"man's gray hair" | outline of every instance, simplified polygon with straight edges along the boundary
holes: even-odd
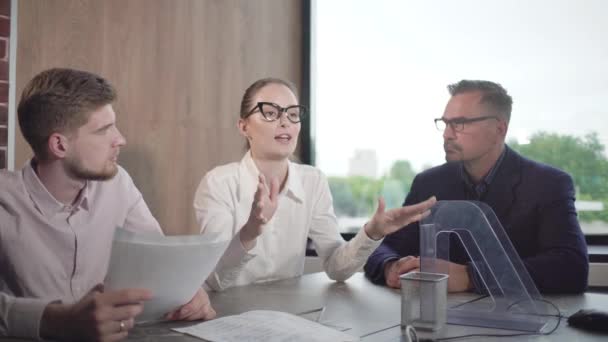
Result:
[[[487,104],[493,108],[496,112],[496,114],[501,115],[508,123],[511,115],[513,101],[511,97],[507,92],[500,84],[489,81],[481,80],[462,80],[458,82],[447,86],[449,93],[453,96],[464,93],[473,92],[482,92],[482,97],[479,103]]]

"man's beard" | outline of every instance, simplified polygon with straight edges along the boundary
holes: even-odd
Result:
[[[462,148],[458,145],[454,143],[445,143],[444,141],[444,144],[445,158],[447,162],[456,162],[461,161],[462,155]],[[452,151],[452,154],[456,153],[457,157],[455,158],[451,157],[453,158],[448,157],[448,150]]]
[[[75,158],[70,158],[65,160],[64,166],[68,174],[70,174],[72,177],[84,180],[99,181],[104,181],[112,179],[116,175],[118,171],[118,167],[114,166],[113,168],[107,169],[107,168],[100,171],[95,171],[85,168],[79,160]]]

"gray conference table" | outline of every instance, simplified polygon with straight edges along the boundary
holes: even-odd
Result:
[[[277,310],[297,314],[307,313],[308,318],[315,319],[321,308],[325,307],[321,321],[326,324],[348,328],[347,333],[361,337],[361,341],[386,342],[402,340],[400,325],[400,291],[372,284],[359,272],[344,283],[333,282],[323,273],[315,273],[296,278],[262,284],[232,288],[223,292],[210,294],[212,303],[219,316],[231,315],[257,309]],[[608,310],[608,294],[586,293],[581,295],[561,296],[550,296],[544,297],[555,303],[564,315],[569,315],[581,308],[592,308]],[[187,326],[193,323],[169,323],[143,327],[138,327],[131,331],[129,340],[142,341],[189,341],[193,342],[202,340],[171,331],[171,327]],[[551,336],[525,336],[502,338],[500,340],[519,341],[606,341],[608,336],[582,331],[569,327],[563,319],[560,326]],[[453,325],[448,324],[442,336],[446,337],[469,334],[507,334],[513,331],[488,329]],[[448,295],[449,306],[475,298],[473,294]],[[488,341],[489,337],[479,337],[458,340],[467,341]],[[550,327],[557,323],[557,319],[552,318],[548,323]],[[18,340],[0,339],[5,342]]]
[[[360,273],[343,283],[334,282],[323,273],[314,273],[297,278],[262,284],[232,288],[223,292],[210,294],[212,304],[220,317],[257,309],[279,310],[295,314],[309,313],[308,317],[314,319],[319,313],[321,308],[325,307],[321,322],[350,329],[345,332],[361,337],[361,341],[401,341],[400,316],[400,292],[373,284]],[[558,296],[544,297],[556,304],[564,315],[569,315],[581,308],[592,308],[608,310],[608,294],[586,293],[582,295]],[[562,320],[561,324],[555,332],[548,336],[525,336],[502,338],[500,340],[535,341],[606,341],[608,336],[591,333],[575,329]],[[167,329],[183,323],[137,328],[129,339],[151,341],[201,341],[192,337],[180,335]],[[508,334],[514,331],[489,329],[452,325],[448,325],[441,336],[446,337],[469,334]],[[477,297],[472,294],[449,295],[448,300],[450,306]],[[488,341],[488,336],[460,340],[471,341]],[[551,327],[557,323],[557,318],[551,318],[547,326]]]

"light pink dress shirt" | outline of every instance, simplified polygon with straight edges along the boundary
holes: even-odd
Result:
[[[126,171],[120,167],[116,176],[108,181],[88,181],[74,204],[67,206],[57,201],[46,189],[29,163],[19,172],[0,171],[0,336],[39,338],[39,327],[42,314],[47,304],[53,301],[72,303],[79,300],[98,283],[102,283],[107,271],[115,227],[121,227],[134,231],[153,231],[162,234],[159,224],[149,210],[139,191]]]

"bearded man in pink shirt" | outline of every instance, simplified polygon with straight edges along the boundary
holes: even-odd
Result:
[[[70,340],[114,341],[124,339],[134,324],[134,319],[153,295],[147,289],[126,289],[104,292],[103,282],[108,266],[114,230],[119,227],[138,232],[162,232],[128,173],[117,164],[120,148],[127,143],[116,126],[116,116],[112,104],[116,97],[115,89],[102,77],[88,72],[68,69],[50,69],[35,76],[24,89],[18,108],[18,120],[23,135],[33,150],[34,157],[18,172],[0,171],[0,336]],[[177,320],[211,319],[216,315],[202,287],[190,302],[167,314],[167,318]]]

